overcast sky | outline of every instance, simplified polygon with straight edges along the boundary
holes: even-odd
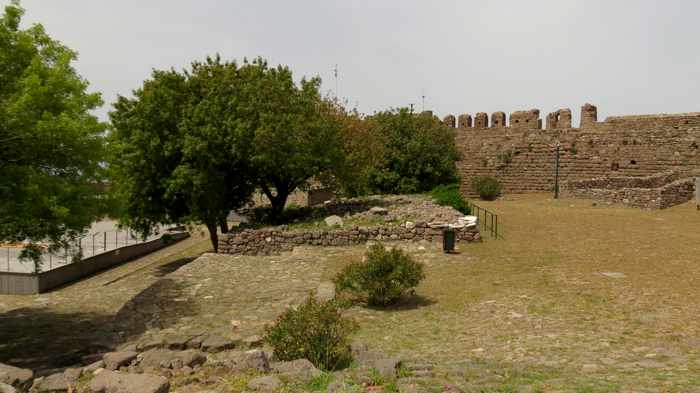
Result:
[[[22,0],[26,9],[25,24],[41,22],[50,35],[80,53],[76,68],[91,84],[91,89],[102,92],[106,104],[99,113],[104,119],[117,94],[126,95],[141,84],[154,68],[185,68],[191,61],[218,53],[225,59],[262,56],[271,62],[289,65],[297,77],[317,75],[322,78],[324,91],[335,91],[333,67],[339,64],[338,94],[366,113],[414,103],[419,110],[423,93],[426,107],[439,115],[539,108],[545,114],[561,107],[571,107],[577,121],[581,105],[587,101],[599,106],[599,120],[610,115],[700,111],[700,22],[700,2],[689,0],[652,1],[592,0],[433,1],[323,0],[312,1],[214,0]]]

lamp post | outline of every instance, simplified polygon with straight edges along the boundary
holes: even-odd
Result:
[[[557,142],[556,147],[556,156],[555,177],[555,181],[554,198],[557,199],[559,198],[559,179],[560,157],[560,142]]]

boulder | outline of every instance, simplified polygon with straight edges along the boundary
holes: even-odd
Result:
[[[338,226],[342,227],[343,226],[343,222],[342,218],[336,215],[331,215],[333,216],[326,217],[324,220],[325,222],[328,227],[334,227]]]
[[[148,374],[136,374],[122,373],[109,370],[103,370],[90,382],[89,386],[92,392],[97,393],[169,393],[169,382],[165,377]]]
[[[69,384],[64,374],[62,373],[56,373],[48,376],[35,379],[30,391],[34,393],[53,392],[67,392],[69,389]]]
[[[105,368],[105,364],[103,360],[99,360],[97,361],[92,363],[87,366],[86,365],[83,369],[84,372],[93,372],[98,369],[103,368]]]
[[[370,209],[369,212],[374,215],[386,215],[390,212],[389,211],[388,209],[376,206]]]
[[[269,362],[267,356],[264,351],[258,350],[253,350],[245,352],[241,358],[239,362],[239,367],[243,369],[248,370],[252,369],[263,372],[266,372],[270,370]]]
[[[278,373],[285,376],[290,379],[304,383],[308,383],[314,378],[321,374],[321,371],[314,366],[311,362],[306,359],[300,359],[292,361],[275,362],[271,364],[271,368]]]
[[[0,383],[0,393],[17,393],[16,389],[10,385],[4,383]]]
[[[128,366],[132,360],[136,359],[138,353],[133,351],[126,351],[124,352],[112,352],[108,353],[103,356],[103,360],[105,364],[105,368],[109,370],[117,370],[123,366]]]
[[[264,342],[263,338],[261,336],[257,335],[253,335],[248,337],[243,340],[244,345],[249,348],[257,348],[262,346]]]
[[[252,379],[248,384],[248,388],[254,391],[265,392],[273,392],[277,390],[282,387],[282,382],[278,377],[274,376],[264,376]]]
[[[215,353],[235,348],[235,342],[231,340],[215,335],[206,337],[201,344],[201,349],[207,352]]]
[[[335,284],[332,282],[323,282],[319,284],[317,291],[316,298],[319,302],[324,302],[329,301],[334,299],[336,295]]]
[[[150,368],[154,369],[161,368],[179,369],[185,367],[193,367],[204,364],[207,360],[205,356],[198,351],[193,350],[181,351],[174,351],[162,349],[153,349],[138,355],[139,366],[144,369]]]
[[[184,350],[188,341],[189,341],[191,337],[178,335],[166,337],[164,341],[164,345],[167,349],[176,350]]]
[[[16,387],[27,387],[31,384],[34,374],[32,370],[18,368],[16,367],[0,363],[0,383],[4,383]]]

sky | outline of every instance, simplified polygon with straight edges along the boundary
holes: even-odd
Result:
[[[297,76],[321,76],[325,93],[336,94],[333,68],[338,67],[337,94],[352,106],[366,113],[415,104],[416,109],[432,109],[436,115],[540,109],[543,117],[559,108],[572,108],[576,125],[581,106],[588,101],[598,107],[599,120],[615,115],[700,111],[700,53],[698,49],[700,2],[689,0],[646,1],[608,0],[489,0],[478,1],[358,0],[300,0],[292,1],[240,0],[22,0],[25,11],[24,26],[41,22],[51,36],[80,53],[74,68],[91,83],[91,90],[101,92],[106,104],[96,113],[105,120],[117,95],[128,95],[148,77],[153,69],[184,69],[192,62],[219,53],[223,59],[238,60],[263,56],[272,64],[287,64]]]

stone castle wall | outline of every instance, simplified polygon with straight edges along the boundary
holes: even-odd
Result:
[[[471,183],[474,176],[487,175],[496,177],[502,184],[504,193],[550,192],[554,190],[556,147],[560,144],[560,178],[562,186],[566,181],[610,177],[643,177],[670,170],[700,170],[700,113],[691,113],[608,117],[605,121],[597,122],[597,107],[586,103],[581,109],[581,123],[577,129],[571,126],[571,110],[564,108],[547,115],[544,130],[539,110],[518,111],[510,114],[507,126],[503,112],[494,113],[490,122],[487,114],[482,112],[476,114],[473,122],[470,113],[457,116],[457,142],[463,157],[457,164],[462,177],[461,191],[470,197],[475,195]],[[453,116],[445,119],[450,126],[455,123]]]

